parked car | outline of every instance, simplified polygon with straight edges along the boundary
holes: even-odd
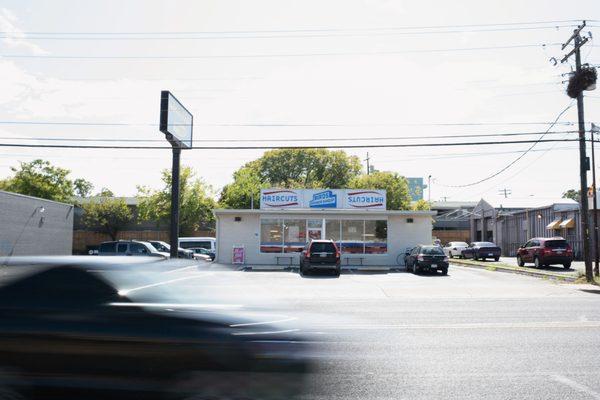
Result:
[[[450,242],[446,244],[446,245],[443,249],[445,254],[450,258],[459,257],[457,258],[462,258],[462,251],[466,249],[469,245],[465,242]]]
[[[170,254],[170,245],[167,243],[163,241],[149,241],[150,244],[154,247],[160,252],[162,252]],[[178,257],[181,258],[188,259],[192,259],[193,257],[194,252],[192,250],[184,249],[180,247],[178,249]]]
[[[216,239],[212,237],[179,237],[179,246],[185,249],[198,248],[204,248],[213,252],[216,252]]]
[[[20,260],[18,276],[0,288],[0,390],[1,399],[217,399],[265,398],[292,399],[303,393],[303,381],[310,372],[307,341],[295,330],[284,329],[259,312],[244,314],[242,308],[232,312],[215,307],[194,308],[171,297],[163,298],[160,291],[139,293],[122,291],[132,284],[140,285],[165,278],[155,277],[144,268],[144,273],[136,275],[135,269],[124,274],[127,267],[119,257],[85,257],[93,268],[104,265],[100,272],[91,270],[86,260],[66,266],[61,259],[39,257],[39,263],[24,264]],[[208,296],[203,300],[209,305],[213,299]]]
[[[334,272],[336,276],[339,276],[341,272],[341,260],[340,253],[335,243],[331,240],[313,240],[305,246],[300,254],[300,273],[305,274],[312,270],[330,270]]]
[[[560,237],[542,238],[533,238],[519,248],[517,252],[517,263],[521,267],[530,262],[534,263],[535,267],[539,268],[553,264],[562,264],[565,269],[570,268],[573,260],[573,252],[571,247],[564,238]]]
[[[405,264],[407,271],[417,274],[423,271],[435,271],[440,270],[444,276],[448,273],[449,261],[442,248],[436,245],[420,245],[415,247],[409,252],[405,253]]]
[[[214,261],[215,257],[215,252],[207,249],[205,248],[190,248],[189,250],[193,251],[195,257],[196,256],[203,256],[202,259],[205,259],[207,256],[209,261]]]
[[[98,250],[98,256],[142,256],[161,257],[166,259],[170,257],[169,253],[161,252],[156,249],[151,243],[143,241],[131,240],[121,240],[117,241],[110,241],[101,243]]]
[[[461,253],[463,258],[471,258],[475,260],[480,260],[493,259],[498,262],[501,254],[501,249],[495,244],[491,242],[473,242],[465,249]]]

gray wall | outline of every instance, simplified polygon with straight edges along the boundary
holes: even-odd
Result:
[[[68,204],[60,203],[47,200],[0,191],[0,256],[7,256],[12,252],[13,256],[26,255],[71,255],[73,239],[73,206]]]

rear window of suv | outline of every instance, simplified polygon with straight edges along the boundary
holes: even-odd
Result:
[[[549,240],[545,242],[545,247],[552,248],[566,248],[567,246],[568,245],[566,240]]]
[[[444,253],[442,249],[436,246],[431,246],[433,247],[423,247],[421,251],[422,254],[429,255],[443,255]]]
[[[319,252],[328,252],[332,253],[336,251],[336,249],[333,243],[321,242],[315,242],[317,243],[312,243],[310,251],[318,253]]]

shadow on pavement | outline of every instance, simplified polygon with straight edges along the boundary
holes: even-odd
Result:
[[[580,289],[580,291],[588,293],[596,294],[600,294],[600,289]]]

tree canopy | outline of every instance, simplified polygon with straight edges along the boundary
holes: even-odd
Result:
[[[70,170],[54,166],[49,162],[41,159],[37,159],[30,162],[20,162],[20,167],[11,167],[11,171],[15,172],[13,176],[4,180],[0,181],[0,189],[16,193],[62,202],[70,202],[75,194],[75,183],[68,177]],[[88,182],[82,179],[77,180],[81,190],[85,190],[87,184],[92,185]]]
[[[360,189],[360,188],[369,189],[377,189],[386,190],[387,196],[387,210],[406,210],[411,208],[411,197],[409,191],[407,180],[395,172],[376,172],[371,174],[358,176],[352,179],[349,183],[349,188]]]
[[[215,201],[211,196],[210,187],[199,179],[194,179],[194,171],[189,167],[183,166],[180,172],[180,216],[179,221],[180,235],[191,235],[196,231],[202,229],[212,229],[214,225],[214,216],[212,212],[216,205]],[[156,190],[145,187],[138,187],[138,213],[140,220],[165,221],[170,219],[171,196],[171,170],[162,170],[163,189]]]
[[[122,230],[125,226],[133,220],[133,215],[123,198],[104,198],[104,199],[92,201],[81,205],[84,211],[82,218],[82,222],[88,227],[109,235],[112,240],[116,240],[118,232]]]
[[[234,181],[223,188],[220,199],[222,206],[230,208],[250,208],[251,199],[254,195],[256,208],[258,205],[260,189],[269,187],[290,188],[343,188],[348,187],[350,181],[361,173],[361,165],[358,157],[348,155],[343,151],[332,151],[325,149],[279,149],[265,152],[263,156],[246,164],[233,174]]]
[[[570,189],[563,193],[562,198],[566,198],[574,200],[578,202],[580,201],[580,191],[575,189]]]

